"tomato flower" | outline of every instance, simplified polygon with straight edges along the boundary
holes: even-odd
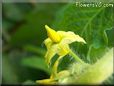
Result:
[[[39,80],[35,81],[38,83],[43,84],[56,84],[58,79],[60,80],[60,79],[65,77],[69,75],[69,71],[67,70],[60,71],[58,74],[57,68],[60,60],[60,59],[64,57],[65,55],[69,54],[74,57],[76,61],[83,63],[84,63],[79,57],[72,52],[69,46],[69,44],[70,44],[77,41],[78,42],[86,43],[84,39],[78,35],[77,36],[74,32],[70,31],[67,32],[63,31],[56,31],[50,28],[49,26],[45,25],[46,30],[47,32],[48,38],[44,40],[44,44],[46,45],[47,49],[47,51],[45,57],[46,61],[48,65],[51,63],[51,59],[57,54],[59,56],[57,60],[55,62],[52,69],[52,73],[49,79]]]
[[[86,43],[84,39],[78,35],[77,36],[74,32],[68,31],[69,32],[61,31],[57,31],[57,32],[46,25],[45,26],[45,27],[47,31],[48,38],[44,40],[44,42],[47,48],[47,52],[45,56],[46,62],[49,64],[51,60],[54,56],[56,54],[58,54],[60,56],[64,56],[68,54],[70,50],[69,45],[70,44],[77,41],[78,42]]]

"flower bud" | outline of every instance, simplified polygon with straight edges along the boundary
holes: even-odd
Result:
[[[45,24],[45,29],[46,27],[48,37],[54,42],[57,43],[61,41],[61,37],[60,36],[57,32],[46,25]]]

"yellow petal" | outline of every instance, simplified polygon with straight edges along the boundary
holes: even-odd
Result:
[[[45,79],[41,80],[37,80],[36,83],[43,84],[55,84],[57,83],[53,80],[55,79]]]
[[[50,38],[46,38],[48,39],[44,40],[44,44],[46,45],[47,49],[47,51],[45,55],[46,63],[49,64],[54,55],[58,52],[56,52],[57,50],[57,44],[53,44],[52,40]]]
[[[61,38],[60,36],[57,32],[46,25],[45,24],[45,29],[46,27],[48,37],[54,42],[56,42],[54,43],[60,42]]]
[[[84,39],[78,35],[77,35],[73,32],[69,31],[67,32],[61,31],[56,32],[59,34],[61,34],[62,38],[61,43],[71,44],[72,43],[77,41],[78,42],[86,43]]]
[[[45,58],[48,65],[51,61],[51,60],[57,52],[58,46],[58,44],[54,44],[52,45],[51,45],[49,49],[48,48],[45,56]]]
[[[64,56],[68,54],[70,49],[69,50],[69,45],[65,43],[59,43],[58,46],[57,54],[60,56]]]
[[[48,39],[44,40],[44,43],[47,48],[47,49],[51,49],[50,48],[53,43],[51,39],[50,38],[46,38]]]

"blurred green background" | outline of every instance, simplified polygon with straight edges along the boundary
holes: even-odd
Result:
[[[8,84],[27,83],[35,83],[33,82],[39,79],[49,78],[50,71],[47,67],[44,60],[44,57],[46,49],[43,43],[44,39],[48,38],[44,27],[45,24],[50,25],[51,25],[55,18],[55,15],[58,10],[58,9],[62,9],[60,8],[66,4],[64,3],[3,3],[2,8],[3,28],[2,26],[3,51],[3,64],[2,69],[3,67],[2,74],[3,72],[2,81],[3,84]]]
[[[98,58],[99,58],[105,53],[106,53],[107,49],[113,47],[114,41],[113,36],[114,38],[114,27],[113,23],[114,21],[114,17],[113,12],[114,8],[112,7],[102,8],[104,7],[98,8],[100,7],[92,8],[90,7],[86,8],[76,7],[74,4],[72,5],[65,3],[36,3],[33,2],[29,3],[3,3],[2,6],[2,37],[3,48],[2,49],[2,83],[5,84],[35,84],[36,79],[37,80],[49,78],[50,73],[51,69],[48,68],[45,62],[44,57],[44,56],[46,52],[46,48],[43,42],[47,37],[47,35],[44,27],[45,23],[56,30],[72,31],[81,36],[86,40],[87,44],[83,45],[79,43],[73,43],[71,47],[73,51],[77,53],[77,55],[87,62],[92,63],[96,62]],[[71,63],[73,60],[70,56],[70,58],[63,58],[61,65],[63,65],[64,66],[60,68],[60,71],[63,67],[63,69],[67,68],[67,65]],[[112,77],[106,82],[108,82],[112,83],[112,78],[114,77]],[[55,58],[52,62],[54,62]]]

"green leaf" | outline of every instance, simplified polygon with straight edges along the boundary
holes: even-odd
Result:
[[[108,44],[109,46],[113,46],[114,48],[114,37],[113,39],[114,35],[114,27],[111,29],[106,31],[108,38],[109,43]]]
[[[32,56],[32,57],[23,58],[21,63],[22,63],[23,66],[34,68],[42,70],[50,74],[50,70],[45,62],[44,58],[41,58],[36,56]]]
[[[78,53],[85,59],[90,62],[92,61],[92,63],[96,61],[96,59],[100,58],[101,55],[102,57],[102,52],[103,52],[108,49],[108,44],[113,41],[109,41],[109,39],[106,32],[107,30],[111,30],[113,27],[113,8],[109,7],[106,8],[102,7],[93,7],[95,8],[87,7],[89,8],[83,7],[76,7],[75,4],[70,4],[68,5],[67,5],[57,13],[56,19],[54,23],[53,24],[53,28],[61,30],[72,31],[79,35],[85,39],[87,43],[87,45],[83,45],[79,43],[75,43],[75,46],[73,43],[73,45]],[[97,55],[99,52],[99,56]]]
[[[113,26],[114,28],[113,21],[113,7],[105,7],[107,8],[101,7],[92,7],[94,8],[88,7],[76,7],[75,4],[69,4],[65,6],[57,13],[55,22],[54,22],[52,27],[56,29],[56,30],[73,31],[77,34],[84,38],[87,43],[86,45],[83,45],[79,43],[73,43],[72,45],[79,57],[81,57],[85,62],[92,63],[92,67],[88,69],[90,71],[91,69],[91,72],[86,71],[84,75],[83,73],[84,69],[82,71],[82,75],[80,74],[79,79],[77,78],[76,80],[74,79],[72,77],[71,82],[73,82],[73,80],[75,80],[74,83],[84,83],[87,81],[88,83],[91,82],[98,81],[96,80],[103,82],[105,78],[106,79],[112,74],[112,64],[113,62],[112,57],[112,53],[110,53],[107,55],[109,49],[114,46],[113,36]],[[69,79],[65,79],[67,83],[69,81],[70,81]],[[78,68],[74,68],[76,71],[77,69]],[[73,76],[76,77],[76,75]],[[104,67],[105,64],[105,69]],[[90,81],[87,80],[89,80],[90,78]],[[72,68],[73,70],[73,66]],[[109,71],[110,69],[111,71]]]

